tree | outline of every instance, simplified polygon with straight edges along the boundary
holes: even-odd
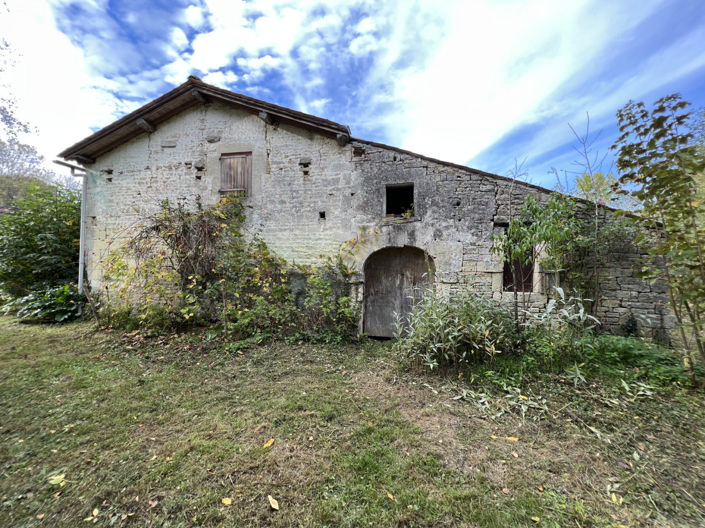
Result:
[[[44,187],[36,186],[30,187],[23,198],[16,200],[10,213],[0,215],[0,288],[13,296],[20,296],[38,288],[55,286],[74,281],[78,272],[80,225],[80,193],[58,185],[49,185]]]
[[[514,297],[514,317],[517,330],[519,325],[519,300],[518,296],[519,284],[519,269],[523,266],[534,266],[539,255],[550,268],[558,268],[565,250],[562,244],[571,238],[578,225],[573,213],[574,205],[570,199],[554,194],[547,203],[541,205],[533,195],[528,195],[517,216],[511,219],[504,233],[492,236],[493,245],[492,252],[502,257],[503,261],[511,268]]]
[[[650,256],[643,264],[644,275],[655,280],[661,280],[668,284],[671,308],[678,321],[684,345],[692,366],[691,347],[695,346],[705,363],[705,226],[702,221],[705,211],[698,182],[705,170],[705,155],[694,140],[695,136],[690,120],[689,104],[675,94],[658,99],[650,112],[642,102],[630,102],[617,112],[621,134],[612,148],[618,151],[617,166],[621,172],[620,183],[634,187],[631,193],[643,205],[634,220],[644,227],[640,240]],[[690,370],[694,381],[694,370]]]

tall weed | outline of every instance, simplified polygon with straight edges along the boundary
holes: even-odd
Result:
[[[415,305],[407,318],[397,317],[395,346],[398,351],[413,362],[417,362],[431,369],[444,368],[457,368],[494,359],[496,355],[513,351],[518,342],[511,313],[505,307],[468,291],[461,291],[451,296],[439,293],[432,288],[424,291],[420,302]]]

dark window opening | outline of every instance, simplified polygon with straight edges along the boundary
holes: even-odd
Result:
[[[252,174],[252,157],[251,153],[237,153],[233,154],[223,154],[220,159],[221,174],[220,193],[237,193],[245,196],[250,194],[250,190]]]
[[[533,284],[534,266],[533,261],[527,264],[518,259],[514,261],[514,269],[516,273],[517,287],[517,292],[533,292]],[[504,261],[503,278],[503,287],[504,291],[514,291],[514,279],[512,269],[509,262]]]
[[[326,219],[326,215],[325,211],[320,211],[319,214],[319,219],[325,220]]]
[[[414,184],[402,184],[400,185],[388,185],[386,188],[386,207],[385,212],[387,216],[397,216],[412,217],[414,214]]]

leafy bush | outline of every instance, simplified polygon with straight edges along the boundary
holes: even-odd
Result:
[[[196,197],[196,211],[191,210],[185,198],[175,204],[164,200],[158,213],[146,219],[129,242],[108,256],[104,277],[106,285],[103,313],[108,324],[122,328],[141,327],[156,331],[209,322],[221,323],[227,338],[239,342],[261,342],[274,335],[309,340],[338,341],[356,334],[358,313],[347,292],[350,272],[338,258],[321,268],[291,268],[286,261],[272,252],[258,235],[244,233],[244,211],[240,199],[230,195],[214,207],[205,209]],[[301,276],[307,285],[298,306],[292,294],[293,275]]]
[[[306,278],[306,286],[303,292],[303,301],[298,312],[298,329],[293,336],[310,341],[333,342],[338,343],[345,339],[357,335],[357,326],[360,316],[360,306],[351,296],[351,291],[349,279],[355,272],[347,267],[339,256],[336,260],[329,258],[326,264],[319,268],[299,268]]]
[[[44,322],[55,323],[61,323],[81,317],[85,306],[85,296],[73,285],[66,285],[33,292],[6,305],[3,309],[4,313],[15,312],[18,318],[27,323],[40,323]]]
[[[29,186],[22,198],[15,201],[11,213],[0,215],[0,288],[15,297],[25,295],[33,290],[57,286],[75,279],[78,272],[80,225],[80,193],[57,185],[49,186]]]
[[[545,309],[536,313],[526,311],[523,325],[530,353],[534,355],[542,368],[556,367],[562,370],[568,364],[574,361],[584,361],[585,345],[591,338],[591,331],[600,325],[599,320],[588,314],[584,306],[584,300],[578,297],[567,296],[562,288],[554,287],[555,297],[549,300]]]
[[[677,351],[667,349],[652,342],[634,337],[625,337],[606,334],[600,334],[595,337],[587,348],[586,363],[594,366],[599,365],[599,370],[607,374],[613,374],[619,377],[627,376],[637,379],[644,379],[653,384],[664,386],[680,381],[687,382],[687,378],[684,368],[682,357]]]
[[[412,361],[417,361],[432,370],[438,368],[457,368],[493,359],[498,354],[515,350],[519,341],[516,333],[512,314],[502,305],[467,291],[461,291],[451,297],[431,289],[424,291],[422,299],[413,309],[407,320],[397,317],[396,339],[395,349]]]

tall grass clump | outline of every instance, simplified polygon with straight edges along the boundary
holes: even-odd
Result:
[[[470,291],[463,291],[445,294],[432,289],[424,291],[420,301],[413,308],[407,318],[397,317],[395,336],[397,340],[394,346],[398,352],[413,363],[421,364],[432,370],[437,369],[458,369],[462,367],[493,360],[497,354],[506,353],[514,350],[518,342],[518,337],[511,312],[505,307],[489,299],[485,299]]]
[[[535,312],[525,311],[522,325],[524,329],[524,338],[528,345],[528,351],[538,362],[543,369],[564,369],[568,364],[576,361],[581,362],[585,361],[586,353],[586,348],[593,338],[593,331],[600,326],[600,321],[588,313],[583,303],[589,300],[567,294],[561,287],[554,287],[553,296],[542,310]]]

